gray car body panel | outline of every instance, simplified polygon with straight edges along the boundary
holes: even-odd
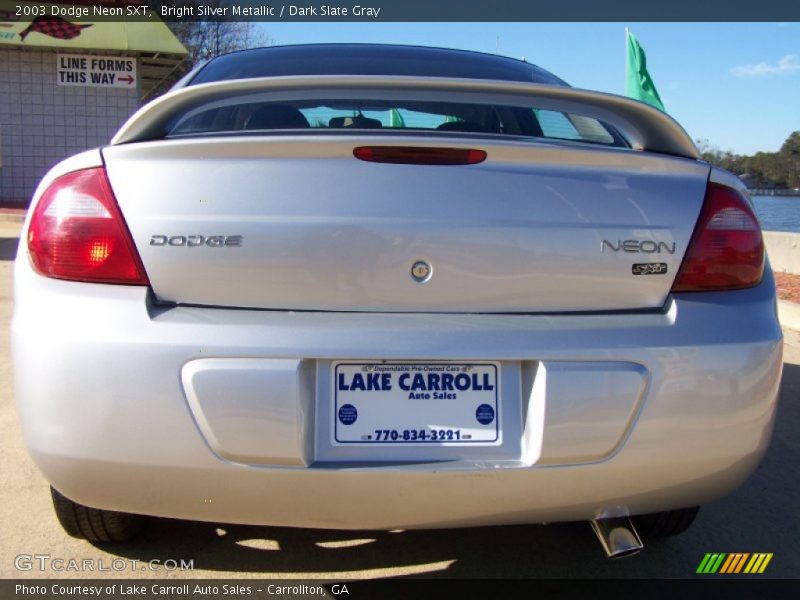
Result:
[[[93,507],[208,521],[354,529],[438,527],[567,520],[650,512],[700,504],[729,493],[753,471],[768,446],[776,407],[782,347],[771,274],[749,291],[675,295],[664,312],[646,314],[542,315],[399,314],[261,311],[189,307],[166,308],[152,303],[145,288],[75,283],[42,278],[30,271],[23,248],[15,275],[17,299],[12,330],[15,383],[26,443],[45,476],[67,496]],[[323,377],[328,361],[341,359],[437,361],[498,360],[510,379],[503,428],[514,442],[502,452],[492,448],[453,455],[452,449],[349,449],[332,454],[324,414],[330,410],[331,395]],[[192,362],[232,360],[250,377],[260,368],[299,363],[297,382],[281,377],[254,380],[259,386],[239,395],[241,372],[223,386],[224,411],[199,413],[181,375]],[[645,384],[631,411],[619,410],[618,398],[631,387],[603,389],[608,366],[626,369],[636,364]],[[600,375],[560,378],[556,387],[548,386],[548,376],[571,365]],[[593,423],[611,432],[612,444],[589,444]],[[225,428],[239,420],[236,446],[225,437]],[[619,418],[609,428],[605,410]]]
[[[697,161],[587,145],[475,140],[451,137],[338,135],[198,138],[124,144],[103,149],[108,175],[157,297],[165,301],[206,305],[280,309],[354,311],[545,312],[657,308],[663,305],[687,247],[705,192],[710,167]],[[352,149],[362,145],[482,148],[490,156],[484,163],[467,166],[384,165],[355,160]],[[242,236],[241,247],[150,245],[153,236]],[[667,263],[665,275],[633,276],[633,263]],[[422,259],[434,269],[429,281],[421,285],[410,276],[411,266]],[[655,253],[624,251],[619,244],[625,240],[660,245]]]

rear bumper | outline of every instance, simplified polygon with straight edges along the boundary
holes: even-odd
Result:
[[[18,263],[12,338],[15,386],[27,446],[43,473],[65,495],[86,505],[129,512],[206,521],[352,529],[422,528],[569,520],[643,513],[700,504],[730,492],[752,472],[769,444],[780,378],[782,342],[771,275],[757,288],[725,293],[674,296],[665,312],[633,315],[483,315],[300,313],[154,306],[143,288],[72,283],[43,279]],[[501,447],[464,451],[453,448],[440,455],[424,450],[340,451],[329,444],[329,387],[324,376],[335,359],[500,361],[504,379],[504,441]],[[230,388],[192,392],[191,364],[245,370],[230,378]]]

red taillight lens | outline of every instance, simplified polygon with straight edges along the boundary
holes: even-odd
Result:
[[[371,162],[399,164],[436,165],[470,165],[482,162],[487,159],[487,154],[484,150],[470,149],[391,146],[363,146],[354,148],[353,154],[357,159]]]
[[[35,270],[44,276],[78,281],[138,285],[148,285],[146,274],[117,204],[103,168],[93,168],[73,172],[57,178],[44,192],[32,216],[28,234],[28,249]]]
[[[764,245],[759,224],[750,204],[734,189],[714,183],[709,183],[703,207],[684,260],[673,286],[673,292],[730,290],[756,286],[762,279],[765,259]]]

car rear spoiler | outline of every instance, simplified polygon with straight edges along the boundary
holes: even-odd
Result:
[[[295,98],[353,99],[355,93],[359,99],[379,99],[391,92],[392,98],[413,100],[436,99],[443,101],[524,105],[593,117],[614,127],[626,137],[634,149],[697,159],[699,154],[692,140],[680,125],[665,113],[641,102],[615,95],[566,87],[529,83],[489,80],[385,76],[295,76],[232,80],[185,87],[170,92],[143,107],[132,116],[112,139],[111,145],[165,138],[175,119],[196,109],[220,102],[225,103],[236,97],[256,94],[279,101]]]

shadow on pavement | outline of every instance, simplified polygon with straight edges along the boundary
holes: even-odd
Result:
[[[154,520],[141,540],[134,545],[103,545],[98,547],[113,554],[145,562],[156,559],[175,558],[194,559],[193,569],[287,576],[317,577],[348,573],[355,578],[388,576],[402,574],[409,576],[476,578],[566,576],[576,573],[576,568],[583,572],[600,572],[608,576],[625,576],[620,562],[608,564],[587,523],[563,523],[549,526],[533,525],[444,530],[408,531],[332,531],[271,527],[217,525],[165,520]]]

